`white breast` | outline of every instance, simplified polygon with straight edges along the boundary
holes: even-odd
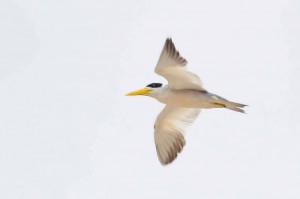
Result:
[[[211,97],[205,93],[200,91],[194,90],[186,90],[188,89],[180,90],[175,90],[171,89],[166,86],[165,86],[158,90],[151,96],[153,97],[162,103],[170,105],[179,107],[194,108],[213,108],[214,106],[211,101]]]

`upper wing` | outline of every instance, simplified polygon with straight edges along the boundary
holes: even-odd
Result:
[[[165,165],[170,163],[177,158],[177,154],[181,152],[185,144],[184,133],[184,128],[195,120],[199,114],[201,109],[197,108],[186,108],[174,107],[167,105],[165,107],[158,116],[155,122],[154,130],[154,135],[157,154],[161,164]]]
[[[174,43],[173,43],[171,38],[168,38],[166,41],[162,51],[156,67],[155,70],[156,73],[164,77],[168,80],[169,86],[170,88],[177,89],[186,89],[205,90],[202,86],[201,80],[200,79],[197,75],[193,73],[188,71],[186,66],[187,62],[185,58],[181,57],[179,53],[176,49]]]

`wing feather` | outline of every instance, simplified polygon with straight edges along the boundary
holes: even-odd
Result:
[[[176,49],[174,43],[173,43],[171,38],[167,38],[156,67],[155,70],[156,73],[164,77],[168,80],[169,86],[170,88],[175,89],[185,89],[206,90],[202,87],[202,83],[200,79],[197,75],[193,73],[188,71],[186,67],[187,63],[186,59],[182,57],[178,51]]]
[[[199,114],[201,109],[195,108],[183,108],[166,105],[165,107],[158,116],[155,122],[155,127],[154,136],[156,147],[157,154],[160,161],[162,165],[168,164],[175,160],[177,156],[182,150],[186,142],[184,138],[184,131],[185,127],[193,123]]]

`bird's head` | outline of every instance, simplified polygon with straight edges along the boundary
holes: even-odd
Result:
[[[134,91],[127,93],[126,96],[130,96],[141,95],[150,96],[154,94],[159,90],[161,89],[162,85],[161,83],[152,83],[148,85],[144,88]]]

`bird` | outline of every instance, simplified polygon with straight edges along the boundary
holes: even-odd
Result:
[[[243,104],[230,101],[215,94],[208,92],[204,87],[198,75],[188,71],[187,64],[187,60],[180,55],[175,46],[171,38],[167,38],[155,68],[155,73],[164,77],[168,82],[167,86],[160,83],[152,83],[141,89],[127,93],[126,96],[138,96],[136,95],[148,96],[153,98],[166,105],[157,117],[154,126],[154,138],[158,159],[162,165],[168,165],[174,161],[182,150],[186,143],[184,136],[186,127],[192,124],[196,119],[200,113],[201,109],[220,108],[225,108],[239,112],[244,113],[243,107],[248,106]]]

